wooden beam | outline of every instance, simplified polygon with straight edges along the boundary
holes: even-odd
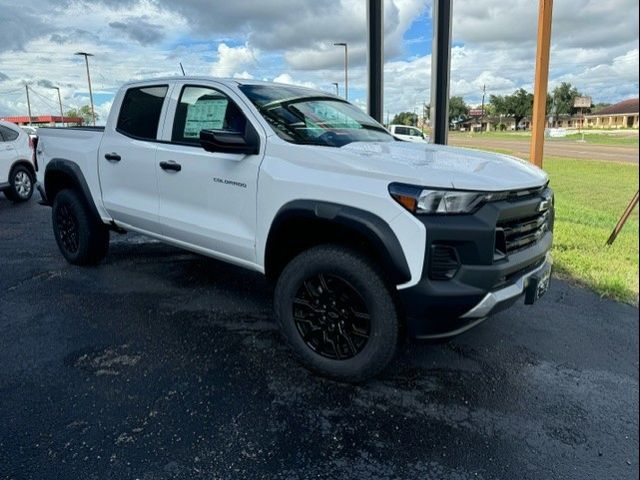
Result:
[[[532,124],[532,129],[531,152],[530,156],[531,162],[540,167],[543,167],[544,145],[544,136],[546,125],[546,110],[551,40],[552,22],[553,0],[539,0],[539,11],[535,78],[534,91],[534,100]]]

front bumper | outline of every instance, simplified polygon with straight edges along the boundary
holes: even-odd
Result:
[[[507,304],[511,304],[513,300],[524,295],[532,278],[534,278],[542,272],[551,269],[553,262],[551,254],[547,254],[544,263],[516,280],[516,282],[508,286],[492,292],[487,293],[483,299],[473,308],[460,317],[463,319],[478,319],[485,318],[495,311],[499,310],[502,305]]]
[[[446,338],[460,334],[481,322],[490,315],[506,309],[524,296],[531,280],[550,268],[552,261],[550,254],[553,238],[553,207],[549,210],[547,230],[530,246],[499,256],[495,246],[499,244],[498,233],[501,222],[537,214],[539,210],[543,196],[535,196],[514,202],[499,202],[486,205],[475,214],[466,216],[422,217],[427,237],[427,245],[422,277],[418,285],[398,291],[401,307],[407,322],[408,333],[410,337],[428,339]],[[451,279],[444,281],[430,277],[430,253],[434,245],[445,245],[455,247],[459,259],[460,267]]]

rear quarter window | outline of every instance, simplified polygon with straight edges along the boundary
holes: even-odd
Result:
[[[5,142],[13,141],[17,139],[19,135],[19,133],[12,129],[5,126],[0,125],[0,141],[7,141]]]
[[[153,86],[132,88],[127,91],[122,102],[117,123],[117,131],[125,135],[139,139],[148,140],[156,140],[161,112],[168,89],[167,85],[161,86]]]

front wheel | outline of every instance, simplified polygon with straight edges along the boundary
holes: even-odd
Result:
[[[364,255],[341,246],[327,245],[313,248],[300,254],[286,266],[277,283],[275,293],[275,310],[284,337],[300,361],[310,370],[335,380],[355,383],[363,381],[379,373],[394,357],[398,344],[400,328],[395,304],[391,291],[373,262]]]
[[[52,219],[54,235],[58,246],[62,254],[69,263],[76,265],[93,265],[99,263],[107,254],[109,243],[109,230],[100,220],[95,218],[85,203],[75,191],[67,189],[58,193],[55,197],[52,208]]]

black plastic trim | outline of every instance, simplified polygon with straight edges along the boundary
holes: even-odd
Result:
[[[29,170],[33,177],[33,181],[35,181],[36,173],[36,171],[34,165],[29,161],[23,158],[14,161],[9,170],[9,172],[12,172],[14,168],[15,168],[20,165],[24,166]]]
[[[295,218],[317,219],[332,222],[347,228],[353,229],[365,237],[378,250],[382,257],[388,260],[387,267],[391,268],[392,279],[395,284],[405,283],[411,279],[411,273],[401,246],[394,232],[384,220],[368,211],[329,202],[310,200],[297,200],[286,204],[279,210],[271,226],[267,243],[267,249],[272,248],[270,244],[272,233],[278,230],[279,225],[290,219]]]
[[[46,197],[46,205],[51,206],[56,195],[52,195],[52,188],[50,179],[52,174],[58,173],[63,175],[70,179],[73,185],[84,198],[92,213],[97,219],[101,219],[87,183],[83,174],[79,166],[74,162],[70,160],[59,158],[55,158],[48,162],[45,170],[44,181],[44,186]]]
[[[411,337],[430,338],[435,335],[440,338],[460,332],[478,319],[461,319],[460,317],[477,305],[487,293],[507,286],[545,259],[553,240],[553,206],[550,211],[549,230],[539,241],[523,250],[499,256],[494,255],[495,249],[496,226],[499,222],[515,218],[522,218],[536,213],[545,196],[552,192],[548,189],[543,189],[534,196],[528,196],[519,200],[507,200],[487,203],[474,214],[461,216],[419,216],[415,217],[424,225],[427,235],[426,251],[430,253],[432,245],[447,245],[456,249],[460,263],[460,268],[452,279],[444,281],[429,278],[430,261],[429,254],[425,257],[422,277],[417,285],[399,291],[400,304],[407,322],[408,332]],[[514,299],[498,307],[502,310],[518,299]]]

